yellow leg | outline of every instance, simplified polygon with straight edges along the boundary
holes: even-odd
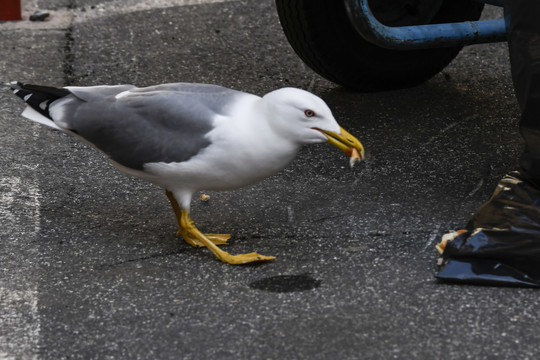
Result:
[[[227,234],[202,234],[195,226],[189,215],[189,212],[181,209],[172,192],[168,190],[164,190],[173,208],[177,221],[179,230],[177,234],[182,236],[186,242],[195,247],[207,247],[211,251],[223,262],[231,264],[244,264],[252,262],[266,261],[276,259],[272,256],[266,256],[255,253],[232,255],[218,248],[218,245],[228,245],[227,241],[231,236]]]
[[[276,259],[272,256],[266,256],[256,253],[241,254],[237,255],[232,255],[222,250],[195,227],[194,222],[190,219],[188,211],[184,210],[181,210],[181,222],[182,236],[185,237],[186,235],[195,238],[216,255],[218,259],[225,263],[232,264],[244,264],[254,262],[266,261]]]
[[[197,238],[185,233],[182,228],[181,221],[181,209],[172,192],[168,190],[165,190],[165,193],[169,200],[175,214],[178,226],[178,230],[177,235],[182,235],[182,236],[186,242],[194,247],[202,247],[207,246],[197,239]],[[228,234],[204,234],[210,241],[216,245],[230,245],[227,241],[232,237]]]

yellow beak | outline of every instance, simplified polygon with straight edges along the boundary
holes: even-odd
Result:
[[[350,157],[351,168],[356,162],[360,161],[365,160],[365,155],[364,148],[360,141],[340,126],[340,134],[334,132],[317,129],[323,133],[328,139],[329,143],[335,146],[344,152]]]

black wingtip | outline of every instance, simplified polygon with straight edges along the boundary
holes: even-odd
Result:
[[[46,117],[50,118],[49,109],[50,104],[55,101],[70,94],[69,90],[62,88],[58,88],[46,86],[26,84],[17,81],[13,81],[7,84],[11,89],[14,94],[25,101],[28,105]]]

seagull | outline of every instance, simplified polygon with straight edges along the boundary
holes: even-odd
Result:
[[[215,85],[187,83],[171,83],[139,88],[133,85],[109,85],[82,87],[70,86],[60,88],[28,84],[14,81],[7,84],[15,95],[24,100],[27,106],[22,115],[30,120],[73,135],[105,153],[116,168],[128,174],[148,181],[162,187],[173,209],[179,229],[177,234],[193,247],[206,247],[222,262],[230,264],[242,264],[272,260],[276,257],[252,253],[234,255],[220,249],[219,245],[228,245],[230,234],[205,234],[198,230],[190,216],[190,204],[194,193],[206,190],[231,190],[255,183],[280,171],[290,163],[303,145],[328,142],[344,152],[350,159],[351,166],[364,159],[364,149],[360,141],[338,125],[330,109],[322,99],[304,90],[293,88],[280,88],[261,97],[251,94]]]

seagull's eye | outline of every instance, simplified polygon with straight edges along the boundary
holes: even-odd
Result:
[[[304,113],[306,116],[307,117],[313,117],[315,116],[315,112],[312,110],[308,109],[304,111]]]

